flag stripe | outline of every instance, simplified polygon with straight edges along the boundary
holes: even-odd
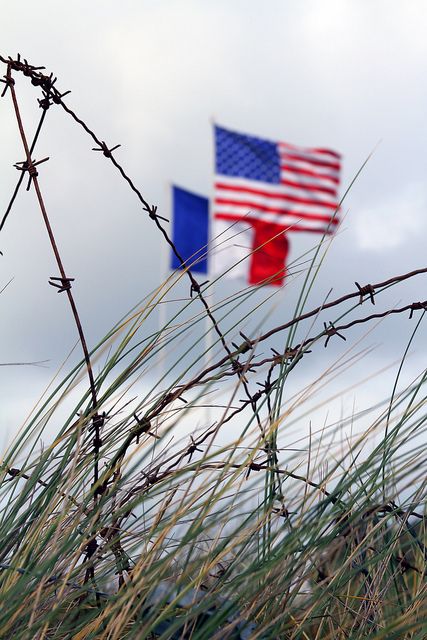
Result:
[[[298,172],[302,170],[313,172],[320,177],[331,177],[339,180],[339,173],[335,169],[331,169],[327,167],[321,167],[317,165],[313,165],[311,162],[303,161],[298,161],[290,160],[287,158],[283,158],[281,162],[281,166],[286,167],[288,170]]]
[[[320,193],[327,193],[337,197],[337,190],[330,187],[322,186],[323,185],[296,182],[286,179],[282,179],[281,184],[306,190],[312,191],[316,191]]]
[[[265,214],[257,214],[255,211],[240,217],[241,220],[249,224],[252,222],[260,221],[277,224],[278,222],[282,226],[285,232],[289,231],[290,232],[299,231],[331,234],[334,232],[334,228],[328,225],[323,225],[321,226],[313,224],[313,227],[306,220],[302,223],[291,218],[287,219],[283,216],[279,218],[277,215]],[[214,214],[214,219],[235,222],[236,220],[236,215],[234,214],[219,212],[215,209]]]
[[[319,154],[322,156],[328,155],[337,160],[340,161],[342,156],[334,150],[321,148],[309,148],[299,147],[288,143],[282,142],[277,142],[280,151],[285,151],[290,150],[295,153],[309,155],[311,156]]]
[[[292,195],[296,197],[306,197],[312,200],[314,196],[324,201],[336,204],[338,201],[336,191],[332,189],[316,186],[311,184],[312,178],[308,178],[304,176],[297,176],[297,182],[292,181],[282,180],[278,183],[270,183],[238,177],[234,178],[229,176],[217,175],[215,185],[215,190],[226,190],[243,191],[250,189],[257,191],[261,191],[274,197],[280,197],[285,194]],[[305,183],[307,179],[310,180],[310,184]],[[291,184],[286,183],[291,182]]]
[[[338,171],[340,170],[340,163],[326,162],[318,159],[303,155],[284,153],[280,154],[281,159],[285,159],[300,162],[304,162],[321,167],[329,168]]]
[[[253,218],[258,220],[262,220],[266,222],[274,222],[278,224],[292,224],[297,220],[304,220],[307,224],[312,222],[318,226],[321,222],[325,228],[330,224],[335,228],[339,222],[338,218],[331,218],[325,219],[305,211],[296,212],[281,210],[254,208],[250,210],[246,207],[239,207],[235,206],[231,207],[227,205],[215,204],[214,211],[214,216],[222,216],[226,215],[228,220],[234,216],[234,219],[248,219]]]
[[[305,176],[309,176],[318,179],[325,180],[329,180],[335,183],[335,184],[339,184],[339,180],[338,176],[334,176],[322,173],[308,169],[287,164],[281,164],[281,170],[286,172],[287,170],[291,173],[300,174]]]
[[[338,206],[337,201],[330,201],[323,198],[305,198],[294,195],[288,192],[278,193],[271,193],[267,191],[241,187],[237,189],[235,187],[226,185],[220,187],[217,182],[216,187],[216,195],[223,197],[231,197],[236,196],[240,201],[240,197],[246,198],[250,197],[252,202],[259,202],[260,198],[273,202],[278,201],[320,206],[328,209],[336,210]]]
[[[329,215],[322,213],[323,209],[315,208],[310,208],[306,206],[297,204],[291,205],[280,205],[272,206],[265,204],[262,200],[261,202],[238,200],[215,198],[214,203],[221,206],[227,206],[229,210],[231,209],[236,210],[243,208],[247,214],[252,210],[262,211],[272,213],[309,217],[312,219],[316,219],[327,222],[331,219],[331,215]]]

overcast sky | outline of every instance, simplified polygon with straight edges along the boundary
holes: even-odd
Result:
[[[33,64],[44,65],[57,76],[59,90],[73,90],[66,102],[111,146],[122,143],[116,155],[150,202],[158,205],[160,213],[169,218],[169,186],[172,182],[207,195],[211,194],[213,171],[212,118],[226,127],[259,136],[305,146],[326,146],[343,153],[343,193],[369,154],[374,153],[345,200],[346,220],[332,245],[311,299],[314,307],[333,287],[333,296],[352,290],[355,279],[364,284],[425,266],[426,204],[427,4],[422,0],[318,0],[112,1],[22,1],[3,5],[0,30],[1,54],[15,56],[18,51]],[[40,182],[68,274],[77,279],[73,290],[92,346],[122,315],[159,283],[167,270],[160,236],[109,162],[91,151],[92,141],[58,108],[51,108],[35,157],[51,157],[40,169]],[[77,339],[65,296],[58,296],[46,281],[57,273],[33,193],[22,190],[0,240],[0,289],[13,277],[13,281],[0,296],[1,363],[49,359],[48,370],[0,367],[2,404],[8,430],[20,421]],[[12,163],[24,159],[8,94],[0,102],[0,214],[5,209],[18,177]],[[404,317],[383,322],[367,343],[376,347],[369,370],[379,369],[400,357],[413,327]],[[426,298],[424,277],[395,289],[377,303],[379,308]],[[37,90],[20,78],[16,86],[23,108],[24,124],[30,136],[40,114],[36,104]],[[265,321],[265,329],[289,317],[298,286],[280,292],[276,309]],[[291,260],[312,247],[316,239],[298,234],[291,238]],[[407,375],[415,376],[424,365],[420,353],[426,342],[421,332]],[[229,281],[216,290],[215,297],[234,294],[243,284]],[[377,384],[386,393],[395,368]],[[344,384],[355,382],[358,373],[348,373]],[[353,332],[348,340],[355,343],[363,330]],[[188,295],[188,286],[177,288],[177,295]],[[257,292],[257,301],[272,291]],[[371,399],[366,388],[360,394]]]

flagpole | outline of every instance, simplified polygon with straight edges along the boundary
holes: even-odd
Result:
[[[207,259],[207,278],[210,279],[212,272],[212,250],[213,246],[212,227],[212,217],[213,213],[212,208],[213,184],[213,180],[215,164],[215,153],[211,137],[211,173],[210,196],[208,203],[208,226]],[[205,320],[205,368],[209,366],[212,351],[214,344],[214,337],[211,320],[206,313]],[[215,293],[214,284],[210,288],[209,305],[212,310],[215,305]],[[210,424],[211,418],[211,411],[209,405],[206,404],[205,418],[208,426]],[[212,131],[215,124],[215,118],[212,114],[209,120],[211,129],[210,134],[212,137]]]

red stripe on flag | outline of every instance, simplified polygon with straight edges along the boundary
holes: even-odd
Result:
[[[254,234],[254,241],[253,252],[250,259],[249,278],[249,284],[254,285],[268,284],[279,286],[283,285],[285,274],[288,251],[289,246],[287,237],[283,232],[283,226],[272,223],[266,223],[258,220],[253,222]]]
[[[277,225],[285,232],[310,232],[331,235],[336,231],[325,226],[319,227],[309,227],[296,223],[293,223],[285,225]],[[214,219],[227,220],[231,222],[244,221],[251,225],[259,221],[259,219],[249,215],[242,216],[230,213],[220,213],[214,212]]]
[[[290,216],[303,219],[316,220],[327,222],[337,223],[337,220],[331,216],[306,212],[296,212],[285,208],[271,207],[264,205],[258,204],[249,200],[250,201],[238,201],[219,198],[214,199],[215,204],[222,205],[228,205],[232,208],[233,206],[246,207],[250,210],[258,210],[264,212]]]
[[[337,197],[337,193],[336,189],[331,188],[323,186],[314,185],[302,183],[295,182],[287,179],[282,179],[280,183],[289,186],[297,188],[302,190],[317,191],[330,194]]]
[[[265,191],[248,187],[244,187],[228,185],[218,183],[214,186],[219,190],[226,190],[238,193],[258,195],[263,197],[272,199],[292,202],[296,203],[312,205],[329,208],[335,210],[339,207],[337,202],[328,202],[324,200],[319,200],[299,197],[284,193],[277,193]]]
[[[339,160],[341,160],[342,155],[330,149],[320,148],[311,148],[297,147],[299,146],[288,144],[290,143],[278,142],[279,146],[284,149],[289,149],[294,150],[298,152],[309,154],[315,153],[318,154],[330,155]]]
[[[335,183],[335,184],[339,184],[339,179],[335,177],[331,176],[327,174],[318,173],[307,169],[303,169],[286,164],[281,164],[281,171],[288,171],[292,173],[310,176],[316,178],[316,179],[329,180]]]
[[[340,163],[332,163],[314,159],[307,156],[291,154],[287,153],[282,153],[281,156],[282,159],[288,159],[311,164],[322,167],[325,167],[337,170],[338,172],[340,169]]]

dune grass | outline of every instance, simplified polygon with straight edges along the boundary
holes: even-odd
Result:
[[[228,361],[194,382],[205,368],[198,358],[177,360],[169,376],[141,394],[137,392],[142,379],[152,374],[155,355],[172,349],[185,333],[194,333],[198,314],[180,323],[180,311],[167,328],[144,338],[144,320],[176,279],[172,279],[117,325],[92,353],[92,358],[110,348],[109,357],[97,375],[98,411],[103,417],[99,483],[93,484],[94,450],[93,414],[88,390],[77,403],[67,421],[56,422],[56,414],[65,396],[78,394],[84,362],[74,369],[45,401],[2,458],[0,548],[1,638],[220,638],[424,638],[426,633],[425,597],[425,457],[418,443],[425,437],[425,374],[375,410],[370,425],[332,451],[325,441],[340,441],[344,427],[339,423],[305,439],[305,451],[271,451],[292,412],[283,387],[297,360],[283,359],[252,369],[259,361],[250,350],[240,375],[232,377]],[[238,403],[244,387],[264,378],[270,386],[253,404]],[[48,425],[55,425],[56,435],[41,452],[37,444]],[[308,402],[316,387],[309,379],[302,402]],[[216,303],[224,316],[235,299]],[[201,334],[192,347],[194,353],[204,348]],[[199,405],[211,404],[210,416]],[[317,340],[311,348],[323,348]]]

